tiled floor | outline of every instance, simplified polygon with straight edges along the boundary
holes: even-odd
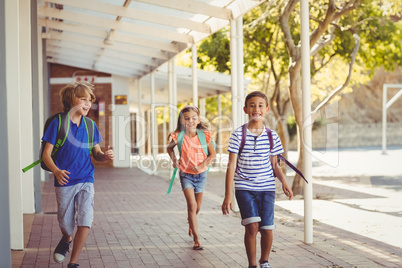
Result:
[[[95,219],[84,249],[79,260],[80,268],[121,267],[247,267],[247,260],[243,243],[244,228],[240,225],[240,218],[234,213],[229,216],[222,216],[220,208],[223,197],[224,176],[220,173],[210,172],[201,211],[198,217],[200,233],[202,237],[203,251],[192,251],[192,239],[187,235],[188,227],[186,217],[186,204],[177,180],[170,195],[166,195],[169,182],[166,178],[149,175],[136,168],[129,169],[115,168],[97,168],[95,187]],[[314,244],[304,244],[303,218],[277,206],[275,219],[277,228],[274,232],[274,243],[270,258],[271,267],[402,267],[402,252],[400,248],[328,225],[318,222],[314,223]],[[26,229],[26,250],[12,252],[13,267],[67,267],[68,259],[62,265],[53,262],[52,253],[61,236],[57,222],[55,197],[52,182],[46,182],[43,186],[43,214],[25,215],[24,222]]]

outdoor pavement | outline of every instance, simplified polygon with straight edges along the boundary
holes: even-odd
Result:
[[[368,148],[326,152],[329,158],[338,160],[332,163],[322,158],[313,162],[314,198],[313,202],[314,244],[304,244],[303,201],[301,196],[296,196],[294,200],[288,202],[278,188],[275,215],[274,241],[270,261],[271,267],[402,267],[401,231],[402,227],[402,169],[398,163],[402,157],[402,148],[393,148],[385,155],[381,155],[379,148]],[[235,213],[224,217],[220,211],[224,193],[224,170],[211,169],[201,211],[198,217],[204,251],[192,251],[192,240],[188,235],[186,204],[177,179],[170,194],[166,194],[169,183],[169,171],[160,169],[157,176],[137,169],[134,164],[134,168],[97,168],[95,186],[95,219],[84,249],[79,260],[80,268],[117,267],[247,267],[247,260],[243,243],[244,228],[240,223],[240,217]],[[67,267],[68,259],[61,265],[53,261],[52,254],[61,236],[57,221],[54,189],[52,180],[43,183],[43,214],[24,215],[26,248],[22,251],[12,251],[13,267]],[[290,153],[289,158],[294,159],[295,155]]]

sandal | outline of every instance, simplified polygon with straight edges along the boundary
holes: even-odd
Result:
[[[193,235],[193,233],[191,228],[189,228],[188,234],[191,238]]]
[[[203,248],[200,243],[201,242],[198,242],[193,245],[193,250],[203,250]]]

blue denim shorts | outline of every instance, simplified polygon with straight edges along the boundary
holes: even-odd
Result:
[[[83,183],[79,183],[71,186],[55,187],[56,196],[58,207],[58,217],[59,225],[63,234],[72,235],[74,230],[75,226],[85,226],[91,228],[93,222],[94,214],[94,184],[91,182],[87,182]]]
[[[183,192],[186,189],[194,189],[194,193],[199,193],[204,192],[206,183],[207,171],[197,174],[191,174],[180,171],[179,175],[182,188]]]
[[[274,213],[275,191],[256,191],[240,190],[236,190],[235,193],[239,208],[242,219],[242,225],[247,225],[251,223],[258,222],[259,224],[259,229],[269,229],[267,230],[275,229],[274,220]]]

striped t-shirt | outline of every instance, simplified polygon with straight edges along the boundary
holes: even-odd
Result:
[[[272,134],[274,145],[270,153],[270,148],[269,139],[265,127],[261,134],[258,136],[254,134],[247,129],[247,138],[241,154],[237,161],[237,168],[234,176],[235,186],[235,190],[267,191],[275,191],[275,180],[269,155],[275,156],[283,153],[284,151],[279,137],[275,131],[272,131]],[[242,127],[239,127],[231,134],[228,151],[233,153],[238,154],[242,136]]]

